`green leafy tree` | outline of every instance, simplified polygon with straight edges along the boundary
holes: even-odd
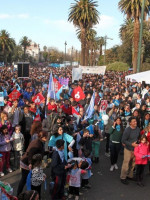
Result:
[[[27,46],[28,48],[31,44],[31,40],[28,40],[30,39],[26,36],[22,36],[24,37],[20,40],[20,44],[23,48],[24,52],[24,62],[26,58],[26,54]]]
[[[130,20],[125,20],[124,24],[121,25],[120,32],[120,37],[122,41],[122,46],[121,44],[120,52],[119,53],[122,58],[120,59],[124,62],[126,62],[132,66],[132,60],[134,57],[134,49],[132,44],[131,46],[134,36],[134,23],[133,19],[128,19]],[[147,56],[148,58],[149,56],[149,52],[150,34],[150,22],[148,21],[144,21],[143,30],[143,35],[142,48],[141,63],[142,65],[142,62],[145,62]]]
[[[11,38],[9,33],[5,30],[1,30],[0,33],[0,44],[1,54],[4,62],[7,63],[7,58],[10,53],[14,50],[16,43],[15,45],[15,40],[12,38]]]
[[[142,7],[142,0],[120,0],[118,4],[119,8],[121,11],[123,13],[127,15],[127,19],[133,19],[134,23],[133,40],[133,56],[132,60],[133,66],[133,71],[136,72],[137,70],[137,66],[138,48],[139,40],[140,22],[140,18]],[[150,1],[146,0],[145,5],[145,17],[149,12]]]
[[[96,8],[98,5],[96,1],[90,0],[75,0],[75,3],[71,4],[68,20],[68,21],[73,22],[74,26],[78,28],[80,28],[81,32],[81,65],[83,65],[84,66],[86,62],[85,63],[86,55],[86,34],[87,30],[91,28],[99,22],[99,13]]]

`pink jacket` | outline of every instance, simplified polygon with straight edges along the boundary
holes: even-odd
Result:
[[[148,160],[147,156],[146,158],[141,158],[146,155],[150,155],[149,148],[149,146],[146,142],[145,144],[141,143],[136,147],[134,148],[135,162],[135,164],[141,164],[146,165],[148,161]]]

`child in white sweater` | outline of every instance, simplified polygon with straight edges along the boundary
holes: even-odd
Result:
[[[15,131],[14,131],[11,139],[13,140],[13,144],[14,156],[14,168],[15,170],[19,168],[20,166],[20,159],[23,153],[24,143],[24,137],[22,133],[21,132],[21,126],[17,125],[15,128]]]

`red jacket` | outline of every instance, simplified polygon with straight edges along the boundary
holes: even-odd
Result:
[[[57,105],[56,104],[52,105],[49,103],[48,104],[48,110],[52,110],[56,112],[57,112]]]
[[[72,114],[71,107],[71,106],[66,107],[65,105],[62,105],[61,108],[64,113],[70,115]]]
[[[143,158],[143,156],[148,155],[150,155],[149,148],[149,146],[146,142],[145,144],[141,143],[136,147],[134,148],[135,162],[135,164],[141,164],[146,165],[148,161],[148,160],[147,156],[146,158]]]

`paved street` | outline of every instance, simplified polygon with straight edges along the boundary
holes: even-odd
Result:
[[[93,170],[92,170],[94,174],[91,179],[90,182],[92,186],[92,188],[86,191],[84,191],[84,195],[80,196],[80,200],[136,200],[149,200],[150,198],[150,175],[147,175],[148,170],[146,167],[145,171],[145,175],[144,179],[145,187],[141,188],[140,187],[136,185],[136,183],[131,181],[129,185],[124,185],[120,183],[119,174],[120,176],[120,170],[122,162],[122,155],[119,156],[119,170],[112,172],[109,171],[110,165],[109,157],[108,159],[104,154],[104,145],[105,141],[101,143],[100,156],[100,160],[99,164],[93,164]],[[15,195],[16,193],[17,186],[20,178],[20,172],[19,170],[17,171],[7,175],[1,179],[1,180],[9,182],[13,187],[14,189]],[[50,197],[48,191],[45,192],[43,187],[42,190],[42,200],[50,200]],[[48,167],[45,171],[48,177],[50,174],[50,170]],[[48,184],[49,180],[48,178],[47,182]]]

